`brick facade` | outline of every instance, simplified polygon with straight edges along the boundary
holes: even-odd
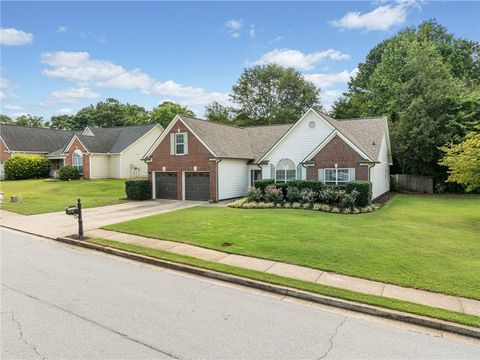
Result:
[[[4,139],[0,139],[0,161],[3,162],[10,158],[11,154],[7,152],[7,147],[3,140]]]
[[[210,172],[210,201],[217,201],[217,165],[216,161],[208,161],[213,156],[203,144],[188,129],[181,121],[177,120],[169,132],[152,153],[152,160],[148,165],[149,178],[153,181],[151,171],[162,172],[177,172],[177,199],[182,200],[182,191],[183,187],[182,172],[186,171],[191,172],[197,171],[200,172],[206,171]],[[170,155],[170,134],[179,132],[187,133],[188,143],[188,154],[184,155]]]
[[[368,180],[368,166],[359,164],[362,161],[366,160],[360,155],[338,136],[335,136],[316,154],[312,160],[315,164],[312,166],[307,167],[307,180],[319,180],[318,177],[319,169],[326,168],[334,168],[336,163],[339,168],[355,168],[355,176],[356,180]]]
[[[75,139],[74,141],[66,151],[68,152],[68,153],[65,159],[65,165],[70,166],[72,166],[72,160],[73,152],[78,149],[82,152],[83,156],[83,173],[82,178],[85,179],[90,179],[90,156],[87,152],[86,150],[78,139]]]

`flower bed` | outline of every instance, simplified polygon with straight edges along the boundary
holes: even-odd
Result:
[[[249,189],[246,198],[233,202],[228,206],[238,208],[286,208],[303,209],[336,213],[351,214],[367,213],[377,209],[381,206],[377,204],[371,204],[371,183],[366,181],[354,181],[342,186],[330,186],[314,181],[292,181],[288,183],[275,184],[270,180],[264,180],[256,182],[255,187]]]

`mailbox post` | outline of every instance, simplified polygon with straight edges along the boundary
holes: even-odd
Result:
[[[79,197],[77,200],[77,207],[73,206],[69,207],[65,210],[67,216],[68,215],[72,215],[75,217],[74,218],[78,219],[78,239],[81,240],[83,239],[83,225],[82,212],[81,201]]]

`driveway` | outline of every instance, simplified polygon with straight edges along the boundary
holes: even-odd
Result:
[[[115,205],[84,209],[83,211],[83,223],[85,232],[107,225],[138,218],[206,204],[206,202],[167,200],[151,200],[153,201],[132,202]],[[72,216],[67,216],[64,211],[51,213],[40,214],[27,216],[0,210],[0,221],[1,225],[47,237],[54,238],[77,233],[78,229],[78,224],[76,219]]]

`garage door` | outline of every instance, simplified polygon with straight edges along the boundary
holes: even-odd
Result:
[[[203,172],[189,172],[185,174],[185,200],[191,200],[204,201],[210,199],[210,174],[207,172],[203,173]]]
[[[166,173],[155,173],[155,193],[156,191],[155,198],[158,199],[177,199],[177,173],[172,173],[164,172]]]

